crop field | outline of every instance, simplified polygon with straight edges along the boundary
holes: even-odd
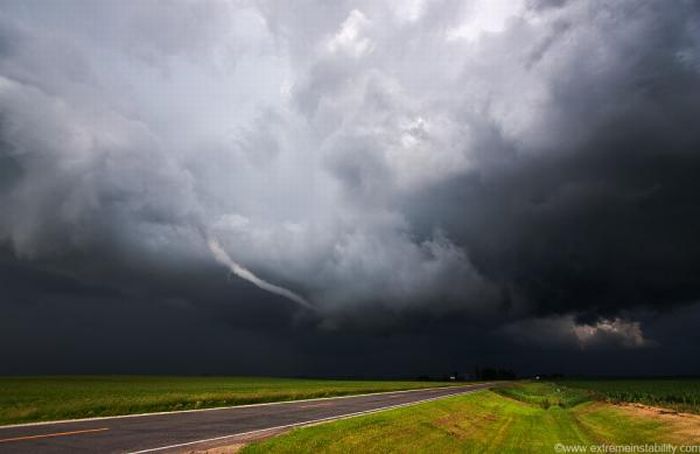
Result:
[[[605,380],[582,380],[566,379],[557,383],[568,388],[590,393],[591,397],[616,403],[623,402],[632,402],[700,414],[700,379],[627,379]]]
[[[0,425],[16,423],[161,411],[171,411],[222,406],[325,397],[431,387],[449,385],[447,383],[404,381],[319,380],[251,377],[184,377],[130,376],[58,376],[54,377],[0,377]]]
[[[550,383],[518,383],[506,387],[438,400],[409,407],[294,430],[286,434],[249,445],[242,450],[243,454],[312,452],[317,453],[336,453],[359,452],[368,453],[439,452],[555,452],[556,444],[577,445],[668,443],[676,444],[700,444],[700,417],[681,418],[677,416],[667,415],[663,418],[644,413],[633,407],[622,407],[599,401],[585,400],[587,392],[566,388]]]

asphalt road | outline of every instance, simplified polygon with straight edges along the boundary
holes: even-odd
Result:
[[[264,435],[279,432],[290,427],[312,423],[320,420],[337,418],[363,412],[370,412],[395,406],[408,405],[422,401],[475,391],[491,386],[489,383],[463,386],[334,398],[255,405],[172,413],[115,417],[69,422],[45,423],[34,425],[0,427],[0,453],[66,453],[83,452],[87,453],[130,452],[185,452],[203,447],[234,443]]]

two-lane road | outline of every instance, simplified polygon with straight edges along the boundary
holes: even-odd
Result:
[[[168,413],[100,418],[87,420],[0,427],[0,453],[10,452],[15,453],[122,452],[177,452],[218,443],[234,443],[260,431],[271,431],[360,414],[479,390],[492,386],[489,384],[470,385],[446,387],[342,397],[338,398],[318,399]]]

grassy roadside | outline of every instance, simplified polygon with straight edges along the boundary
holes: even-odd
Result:
[[[558,443],[569,445],[668,443],[679,444],[700,443],[700,417],[691,422],[695,425],[689,429],[687,424],[637,413],[631,408],[618,407],[607,403],[590,401],[583,402],[581,393],[564,390],[552,384],[526,383],[491,391],[485,391],[436,401],[405,408],[295,430],[285,435],[249,445],[242,451],[246,454],[312,452],[316,453],[465,452],[554,452],[554,446]]]
[[[498,394],[547,409],[553,406],[558,406],[564,408],[569,408],[592,399],[586,390],[572,389],[556,386],[550,383],[542,382],[526,382],[508,386],[501,386],[495,389]]]
[[[58,376],[54,377],[0,377],[0,425],[16,423],[161,411],[171,411],[211,407],[303,399],[421,388],[450,385],[447,383],[404,381],[318,380],[252,377],[165,377],[143,376]]]

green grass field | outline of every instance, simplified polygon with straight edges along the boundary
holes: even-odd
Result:
[[[627,379],[605,380],[585,380],[567,379],[557,383],[568,388],[589,392],[593,398],[610,401],[614,403],[625,402],[632,402],[674,409],[680,411],[691,412],[700,414],[700,379]]]
[[[584,400],[584,394],[549,383],[520,383],[492,391],[484,391],[360,417],[294,430],[287,434],[249,445],[242,451],[246,454],[265,453],[295,453],[299,452],[332,453],[360,452],[366,453],[417,452],[435,453],[446,452],[554,452],[554,446],[558,443],[569,445],[666,443],[680,444],[700,443],[700,427],[691,433],[688,428],[666,420],[634,413],[634,408],[618,407],[604,402]]]
[[[57,377],[0,377],[0,425],[16,423],[161,411],[169,411],[244,404],[335,396],[448,385],[448,383],[397,381],[320,380],[242,377],[166,377],[144,376],[61,376]]]

